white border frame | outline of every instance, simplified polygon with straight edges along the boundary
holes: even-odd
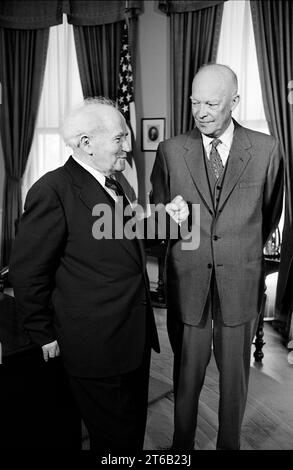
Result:
[[[141,121],[141,151],[156,151],[159,143],[164,140],[165,136],[165,118],[143,118]],[[157,136],[154,140],[150,139],[149,134],[151,128],[155,128],[157,131]]]

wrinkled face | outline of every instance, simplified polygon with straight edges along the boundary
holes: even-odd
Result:
[[[202,133],[210,137],[218,137],[226,130],[230,123],[232,111],[238,104],[239,98],[234,89],[231,80],[224,80],[222,75],[211,71],[202,71],[193,80],[191,101],[192,103],[192,112],[196,126]]]
[[[125,162],[127,154],[130,150],[127,138],[128,134],[127,126],[124,118],[118,111],[110,109],[110,111],[106,110],[104,121],[105,127],[87,138],[89,139],[90,162],[92,166],[107,176],[111,175],[115,172],[122,172],[125,168]]]

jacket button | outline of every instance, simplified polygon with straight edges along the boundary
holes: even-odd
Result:
[[[216,235],[214,235],[213,238],[214,241],[216,241],[220,238]]]
[[[210,269],[211,269],[213,265],[211,264],[213,263],[208,263],[207,267]]]

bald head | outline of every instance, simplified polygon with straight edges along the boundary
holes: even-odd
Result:
[[[239,97],[237,93],[237,76],[229,67],[221,64],[208,64],[199,69],[193,80],[191,102],[192,100],[192,111],[196,125],[203,134],[213,137],[220,137],[229,125],[231,121],[232,112],[239,102]]]
[[[198,71],[194,78],[193,84],[197,82],[197,80],[202,79],[204,80],[215,81],[233,95],[237,94],[238,88],[238,82],[237,77],[234,71],[229,67],[225,65],[221,64],[208,64],[201,67]]]

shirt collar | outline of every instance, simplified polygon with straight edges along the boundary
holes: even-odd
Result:
[[[104,187],[105,187],[105,175],[98,170],[85,163],[79,159],[75,156],[72,156],[73,159],[81,166],[86,170]]]
[[[231,146],[232,144],[234,129],[234,124],[232,119],[229,125],[222,135],[218,137],[221,141],[224,146],[230,151]],[[203,144],[207,152],[210,148],[211,141],[215,139],[213,137],[209,137],[203,134],[202,135]]]

